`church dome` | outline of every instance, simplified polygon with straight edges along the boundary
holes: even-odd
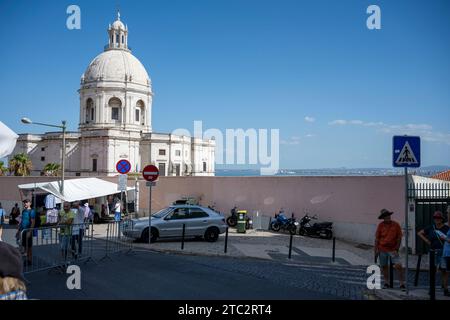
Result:
[[[87,83],[97,81],[113,81],[130,82],[148,86],[150,85],[150,81],[149,76],[145,68],[140,61],[127,50],[123,50],[111,49],[113,50],[108,50],[98,55],[89,65],[82,77],[83,82]]]

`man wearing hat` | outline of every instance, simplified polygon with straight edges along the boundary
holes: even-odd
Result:
[[[26,287],[24,283],[22,258],[19,250],[4,242],[0,242],[0,300],[23,300],[27,299],[26,292]]]
[[[382,209],[378,218],[383,220],[377,227],[375,239],[375,253],[379,258],[380,267],[382,268],[384,279],[384,289],[389,288],[389,259],[393,263],[394,267],[399,273],[400,289],[405,290],[403,269],[399,253],[402,237],[402,231],[399,223],[391,219],[392,212],[386,209]]]
[[[450,229],[448,225],[445,225],[445,220],[444,216],[441,211],[436,211],[433,215],[433,225],[429,226],[422,230],[418,232],[419,237],[430,247],[430,249],[435,251],[435,262],[436,270],[440,270],[442,274],[442,288],[445,294],[448,294],[448,275],[446,271],[446,259],[443,258],[443,248],[446,240],[441,238],[441,235],[447,235]]]

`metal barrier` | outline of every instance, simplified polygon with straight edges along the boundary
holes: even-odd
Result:
[[[123,233],[128,231],[132,231],[134,226],[132,219],[126,219],[121,221],[112,221],[107,223],[106,232],[106,237],[96,237],[95,239],[99,241],[103,241],[104,243],[102,247],[103,249],[101,260],[108,258],[111,259],[110,254],[125,253],[129,252],[133,250],[133,239],[128,238],[123,235]]]
[[[24,274],[63,267],[73,263],[93,259],[92,250],[93,252],[93,227],[91,223],[86,223],[75,225],[54,225],[37,228],[21,230],[19,234],[18,243],[21,250],[24,255]]]
[[[107,223],[106,227],[106,231],[104,235],[94,235],[94,225],[91,223],[64,225],[59,224],[30,229],[25,229],[20,232],[17,241],[24,256],[24,274],[40,271],[55,269],[65,272],[65,267],[72,264],[76,263],[100,260],[107,258],[111,258],[110,254],[129,252],[133,250],[133,240],[125,237],[122,233],[125,231],[132,230],[133,224],[131,220],[125,220],[118,222],[112,221]]]

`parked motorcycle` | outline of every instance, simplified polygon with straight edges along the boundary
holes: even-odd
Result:
[[[311,220],[316,220],[318,216],[310,216],[307,212],[304,217],[300,220],[299,235],[303,236],[316,237],[326,239],[332,239],[333,235],[332,226],[333,222],[323,222],[315,223],[311,226]]]
[[[271,229],[276,232],[283,230],[289,231],[290,234],[295,235],[297,230],[297,226],[300,224],[292,217],[293,218],[288,218],[283,214],[285,213],[280,212],[280,213],[275,215],[275,219],[271,223]]]
[[[237,212],[237,208],[235,205],[235,207],[231,209],[230,214],[231,212],[231,216],[226,219],[227,224],[231,227],[236,227],[237,225],[238,219]]]

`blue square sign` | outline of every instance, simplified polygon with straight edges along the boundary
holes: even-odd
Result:
[[[420,167],[421,163],[420,146],[420,137],[416,136],[393,136],[393,167]]]

